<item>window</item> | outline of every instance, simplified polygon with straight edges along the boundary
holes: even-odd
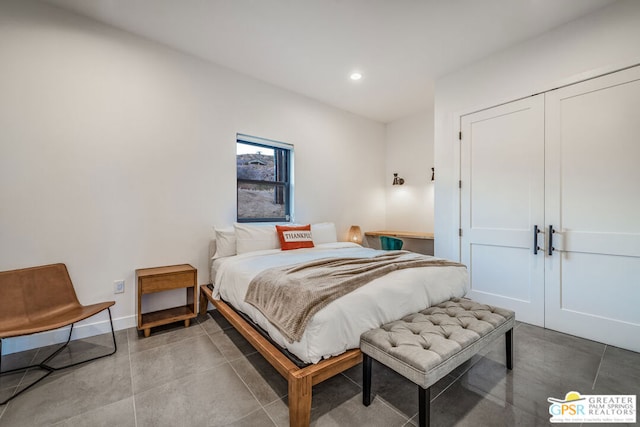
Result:
[[[292,192],[291,178],[293,154],[293,146],[291,145],[246,135],[238,134],[236,162],[237,166],[237,222],[279,222],[291,220]]]

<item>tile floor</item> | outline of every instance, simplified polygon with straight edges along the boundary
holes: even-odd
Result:
[[[228,426],[288,426],[287,384],[220,315],[215,312],[213,316],[203,316],[188,329],[175,325],[142,339],[134,328],[117,332],[118,351],[115,355],[55,373],[24,394],[0,408],[0,426]],[[504,366],[504,338],[444,378],[432,388],[432,426],[526,426],[549,425],[547,397],[563,398],[568,391],[577,391],[583,394],[634,394],[640,396],[640,354],[520,323],[514,331],[515,350],[514,371],[507,371]],[[312,426],[417,426],[417,387],[379,364],[374,364],[373,391],[374,400],[368,409],[361,404],[361,366],[357,366],[315,387],[313,393]],[[63,358],[77,358],[103,350],[111,336],[105,335],[72,342]],[[47,352],[34,350],[3,357],[3,369],[36,360]],[[23,379],[21,374],[0,376],[0,401],[15,390]],[[32,377],[37,372],[28,372],[25,377]]]

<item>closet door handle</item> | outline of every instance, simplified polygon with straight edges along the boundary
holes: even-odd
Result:
[[[541,249],[538,245],[538,235],[541,231],[536,224],[535,226],[534,224],[534,230],[533,253],[536,254],[539,252],[537,251]]]
[[[553,234],[556,233],[551,224],[549,227],[549,240],[548,255],[552,255],[555,249],[553,246]]]

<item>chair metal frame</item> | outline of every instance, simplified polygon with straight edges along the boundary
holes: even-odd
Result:
[[[111,312],[110,308],[107,308],[108,311],[113,343],[113,351],[105,354],[77,362],[58,367],[55,367],[48,364],[51,361],[67,347],[71,340],[74,323],[71,324],[69,334],[65,343],[39,363],[23,367],[13,369],[2,372],[1,366],[2,366],[1,356],[2,352],[2,339],[0,339],[0,376],[7,374],[23,371],[26,371],[33,368],[38,368],[47,371],[45,374],[24,388],[15,393],[5,400],[0,402],[0,406],[6,404],[44,379],[54,372],[65,369],[102,358],[115,354],[117,350],[117,347]]]

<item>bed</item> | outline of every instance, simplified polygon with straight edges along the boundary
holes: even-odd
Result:
[[[326,305],[309,319],[300,339],[293,341],[270,323],[260,310],[245,300],[249,285],[256,276],[269,269],[302,264],[321,259],[345,258],[349,259],[382,257],[386,252],[367,248],[348,242],[337,242],[334,225],[330,222],[312,225],[313,247],[281,251],[274,225],[237,225],[232,229],[216,230],[216,251],[211,264],[211,279],[213,287],[201,286],[201,313],[206,309],[207,301],[211,302],[230,323],[289,381],[289,409],[291,426],[307,426],[310,420],[312,386],[361,362],[362,357],[359,348],[360,334],[411,313],[456,297],[463,297],[469,288],[466,268],[459,266],[408,268],[391,272],[375,279]],[[295,357],[285,356],[289,353]]]

